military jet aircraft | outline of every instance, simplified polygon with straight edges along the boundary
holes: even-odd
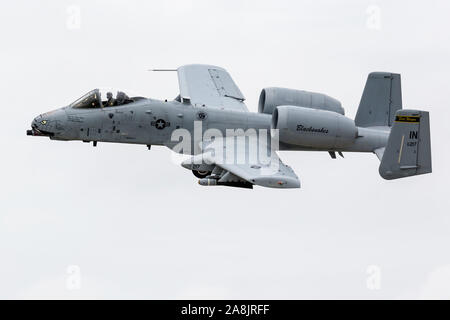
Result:
[[[379,173],[384,179],[394,179],[427,173],[431,173],[431,157],[429,111],[402,109],[401,82],[399,74],[387,72],[374,72],[369,74],[355,119],[347,118],[339,101],[324,94],[284,88],[264,88],[260,95],[257,113],[249,112],[244,102],[245,98],[227,71],[217,66],[194,64],[182,66],[174,70],[178,75],[180,94],[172,101],[163,101],[141,97],[128,97],[124,92],[117,92],[115,98],[112,92],[103,93],[98,89],[93,90],[71,104],[62,108],[39,115],[33,120],[28,135],[37,136],[46,136],[53,140],[78,140],[92,143],[95,147],[98,142],[132,143],[146,145],[149,149],[153,145],[167,146],[176,152],[189,154],[190,158],[182,162],[182,166],[192,171],[199,179],[199,184],[207,186],[218,185],[251,188],[255,185],[276,188],[300,188],[300,182],[293,170],[282,162],[276,154],[276,150],[313,151],[327,151],[334,160],[337,154],[343,157],[343,152],[362,152],[375,153],[380,160]]]

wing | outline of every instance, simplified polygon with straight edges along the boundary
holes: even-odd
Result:
[[[294,171],[280,160],[275,151],[271,151],[269,144],[265,145],[258,143],[259,139],[236,139],[236,137],[218,138],[203,149],[204,153],[192,157],[182,163],[183,167],[192,170],[209,173],[206,177],[199,180],[199,184],[204,185],[220,185],[251,188],[256,185],[273,188],[300,188],[300,182]],[[264,148],[264,153],[258,152],[258,148]],[[233,152],[229,152],[232,148]]]
[[[192,105],[223,108],[244,111],[248,111],[244,102],[245,98],[229,74],[225,69],[215,66],[207,65],[193,64],[179,67],[177,70],[180,90],[180,97],[184,100],[189,99]]]

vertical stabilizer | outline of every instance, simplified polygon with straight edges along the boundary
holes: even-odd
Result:
[[[355,124],[360,127],[383,126],[392,126],[393,124],[396,111],[402,108],[401,79],[399,74],[383,72],[373,72],[369,74],[360,103],[355,119]]]
[[[381,161],[379,172],[382,177],[389,180],[410,176],[429,173],[432,173],[430,133],[429,112],[414,110],[399,110],[396,114],[394,124],[389,137],[388,142]]]

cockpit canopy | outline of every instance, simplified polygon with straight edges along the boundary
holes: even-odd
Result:
[[[130,97],[122,91],[110,91],[106,90],[94,89],[72,103],[69,107],[76,108],[98,108],[119,106],[127,104],[132,103],[145,98],[141,97]]]

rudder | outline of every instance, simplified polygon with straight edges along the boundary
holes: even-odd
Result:
[[[395,115],[395,121],[389,136],[388,142],[379,168],[379,172],[382,177],[389,180],[410,176],[429,173],[432,173],[431,154],[429,112],[425,111],[411,110],[399,110]]]

